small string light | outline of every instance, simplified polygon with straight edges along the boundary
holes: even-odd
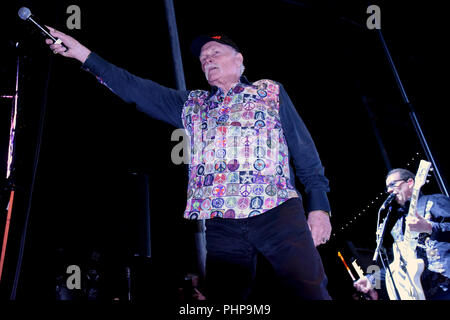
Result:
[[[347,226],[348,227],[351,226],[352,222],[356,222],[356,221],[358,217],[362,216],[363,213],[366,213],[366,209],[370,209],[373,204],[377,203],[379,199],[384,197],[385,193],[384,192],[380,192],[375,198],[375,200],[370,201],[370,204],[368,205],[363,209],[356,215],[350,218],[345,224],[346,225],[341,225],[340,230],[345,230]],[[420,157],[418,151],[405,166],[409,167],[416,162],[416,158],[422,158]],[[337,236],[334,232],[333,237]],[[367,210],[367,212],[371,211],[373,210]]]

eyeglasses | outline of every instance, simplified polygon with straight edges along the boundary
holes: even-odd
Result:
[[[403,179],[397,179],[399,180],[395,180],[390,183],[386,186],[386,190],[387,192],[390,187],[392,189],[398,187],[404,182],[407,182]],[[399,182],[402,181],[402,183],[398,184],[396,183]]]

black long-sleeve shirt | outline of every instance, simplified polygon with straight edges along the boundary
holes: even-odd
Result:
[[[96,54],[92,52],[82,67],[95,75],[101,83],[105,85],[127,103],[135,103],[138,109],[151,117],[165,122],[177,128],[183,128],[182,115],[183,107],[191,91],[170,89],[150,80],[138,77],[106,61]],[[279,116],[289,151],[290,161],[293,165],[296,175],[304,186],[307,197],[307,212],[315,210],[322,210],[330,213],[330,207],[327,195],[329,191],[329,182],[324,173],[324,169],[313,141],[303,121],[297,112],[283,86],[280,83],[280,99]],[[290,181],[294,183],[293,169],[290,165]],[[240,81],[246,82],[245,76]]]

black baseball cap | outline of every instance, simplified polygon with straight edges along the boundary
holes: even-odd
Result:
[[[236,44],[229,38],[225,35],[211,35],[213,36],[201,35],[203,36],[199,36],[192,41],[191,47],[191,51],[196,57],[200,57],[201,48],[207,43],[211,41],[216,41],[216,42],[230,46],[236,50],[236,51],[240,52],[240,50]]]

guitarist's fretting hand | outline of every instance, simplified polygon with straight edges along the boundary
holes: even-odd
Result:
[[[432,224],[416,212],[415,217],[411,217],[407,216],[405,221],[410,230],[414,232],[425,233],[431,234],[432,232]]]

